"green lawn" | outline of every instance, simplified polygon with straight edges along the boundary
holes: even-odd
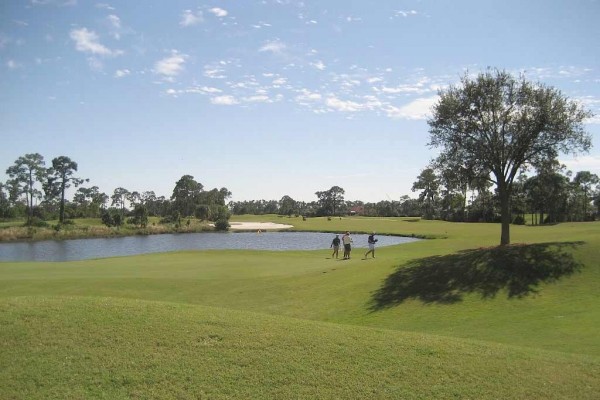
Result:
[[[498,248],[501,227],[496,224],[464,224],[397,218],[312,219],[244,216],[233,220],[291,223],[297,229],[337,232],[378,232],[438,238],[409,244],[377,249],[375,259],[362,260],[362,250],[355,250],[351,261],[331,260],[329,250],[304,252],[226,251],[183,252],[63,263],[0,263],[0,341],[2,345],[0,361],[0,398],[464,398],[595,398],[600,389],[600,291],[600,223],[575,223],[541,227],[511,226],[513,246]]]

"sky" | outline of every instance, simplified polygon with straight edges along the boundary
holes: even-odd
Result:
[[[21,155],[40,152],[49,167],[53,158],[66,155],[79,164],[77,175],[109,195],[118,187],[170,197],[176,182],[184,175],[191,175],[207,189],[226,187],[233,193],[232,200],[278,200],[286,195],[301,201],[317,201],[315,193],[338,185],[345,190],[345,199],[372,202],[418,196],[410,188],[436,152],[430,147],[427,120],[440,90],[457,83],[464,74],[478,74],[491,66],[557,88],[596,114],[584,125],[593,138],[593,148],[587,155],[561,155],[560,159],[572,172],[587,170],[600,175],[600,23],[600,1],[596,0],[379,0],[375,1],[333,0],[155,1],[1,0],[0,9],[0,181],[7,181],[4,172]]]

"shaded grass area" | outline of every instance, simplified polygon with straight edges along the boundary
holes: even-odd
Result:
[[[92,398],[117,399],[142,398],[180,399],[197,398],[358,399],[389,398],[416,399],[432,398],[441,399],[471,398],[484,399],[593,399],[599,390],[600,364],[586,357],[473,341],[363,327],[349,326],[258,314],[201,306],[109,298],[35,297],[4,298],[0,302],[0,366],[0,396],[9,399],[69,399]]]
[[[408,299],[417,299],[425,303],[451,304],[461,301],[465,294],[476,293],[484,299],[495,297],[500,291],[505,291],[509,297],[523,297],[536,292],[539,284],[553,282],[580,271],[583,265],[574,259],[572,251],[576,246],[581,246],[584,242],[563,242],[505,246],[467,250],[452,254],[440,256],[433,256],[417,259],[398,267],[395,272],[388,276],[381,287],[373,295],[371,309],[375,311],[400,304]]]

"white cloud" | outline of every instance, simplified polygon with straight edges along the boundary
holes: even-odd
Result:
[[[219,96],[211,98],[211,103],[217,105],[234,105],[239,103],[233,96],[227,95],[222,95],[224,96]]]
[[[320,101],[322,98],[321,94],[314,92],[309,91],[311,90],[305,89],[301,89],[300,91],[300,95],[296,96],[296,100],[301,103],[312,102]]]
[[[162,75],[167,78],[173,78],[183,71],[185,62],[188,56],[180,53],[173,49],[171,56],[163,59],[155,63],[154,70],[156,74]]]
[[[112,14],[107,17],[107,18],[110,25],[111,31],[112,36],[119,41],[120,37],[120,33],[122,28],[121,25],[121,21],[119,17],[113,14]]]
[[[584,171],[589,171],[593,173],[600,173],[600,156],[593,156],[587,155],[585,156],[581,156],[568,159],[559,159],[560,163],[566,165],[568,169],[575,172]]]
[[[319,70],[325,70],[326,68],[325,64],[321,61],[316,61],[318,62],[312,63],[310,65]]]
[[[277,39],[278,40],[274,40],[266,42],[260,49],[259,47],[259,52],[271,52],[275,54],[281,54],[286,49],[286,45],[284,43]]]
[[[96,8],[110,10],[112,11],[116,9],[108,4],[104,3],[97,3],[95,6]]]
[[[75,42],[76,50],[86,53],[103,56],[116,56],[122,54],[123,52],[119,50],[112,50],[100,43],[98,36],[94,31],[91,31],[86,28],[79,29],[73,29],[70,33],[70,38]]]
[[[395,16],[400,16],[405,18],[409,16],[413,16],[418,14],[417,11],[413,10],[406,11],[400,10],[399,10],[395,12]]]
[[[346,101],[336,98],[338,97],[333,96],[326,99],[326,104],[329,108],[337,111],[348,112],[355,112],[359,111],[363,109],[363,105],[359,103],[351,101]]]
[[[117,78],[121,78],[127,76],[131,74],[130,70],[126,69],[121,69],[116,71],[114,76]]]
[[[220,93],[223,91],[219,89],[212,87],[208,87],[204,86],[204,87],[199,88],[199,92],[200,91],[203,93],[213,94],[216,93]]]
[[[36,5],[50,5],[62,7],[65,6],[73,6],[77,5],[77,0],[31,0],[31,4]]]
[[[209,64],[204,66],[204,76],[208,78],[215,79],[223,79],[227,77],[224,74],[225,70],[223,67],[224,64],[221,62],[217,63],[215,63]]]
[[[253,95],[255,96],[251,96],[243,98],[244,101],[249,102],[272,102],[268,96],[266,95]]]
[[[585,120],[585,123],[590,124],[600,124],[600,98],[592,96],[585,96],[574,99],[578,102],[586,109],[590,110],[594,114],[592,117]]]
[[[361,22],[362,20],[362,18],[358,17],[347,16],[345,19],[346,21],[350,23],[353,22]]]
[[[6,62],[6,66],[10,69],[16,69],[20,67],[20,64],[19,64],[15,61],[11,59]]]
[[[200,23],[203,22],[203,15],[202,11],[198,10],[195,14],[192,10],[185,10],[182,15],[181,18],[180,25],[186,27],[195,25]]]
[[[389,106],[386,110],[388,116],[392,118],[415,120],[425,119],[428,118],[431,112],[431,108],[438,100],[438,95],[426,98],[419,98],[401,107]]]
[[[228,13],[226,10],[216,7],[215,8],[211,8],[209,11],[218,17],[224,17],[228,15]]]

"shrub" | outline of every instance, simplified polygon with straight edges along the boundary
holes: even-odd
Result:
[[[226,231],[229,229],[230,225],[227,219],[221,218],[222,219],[218,219],[215,223],[215,229],[219,231]]]

